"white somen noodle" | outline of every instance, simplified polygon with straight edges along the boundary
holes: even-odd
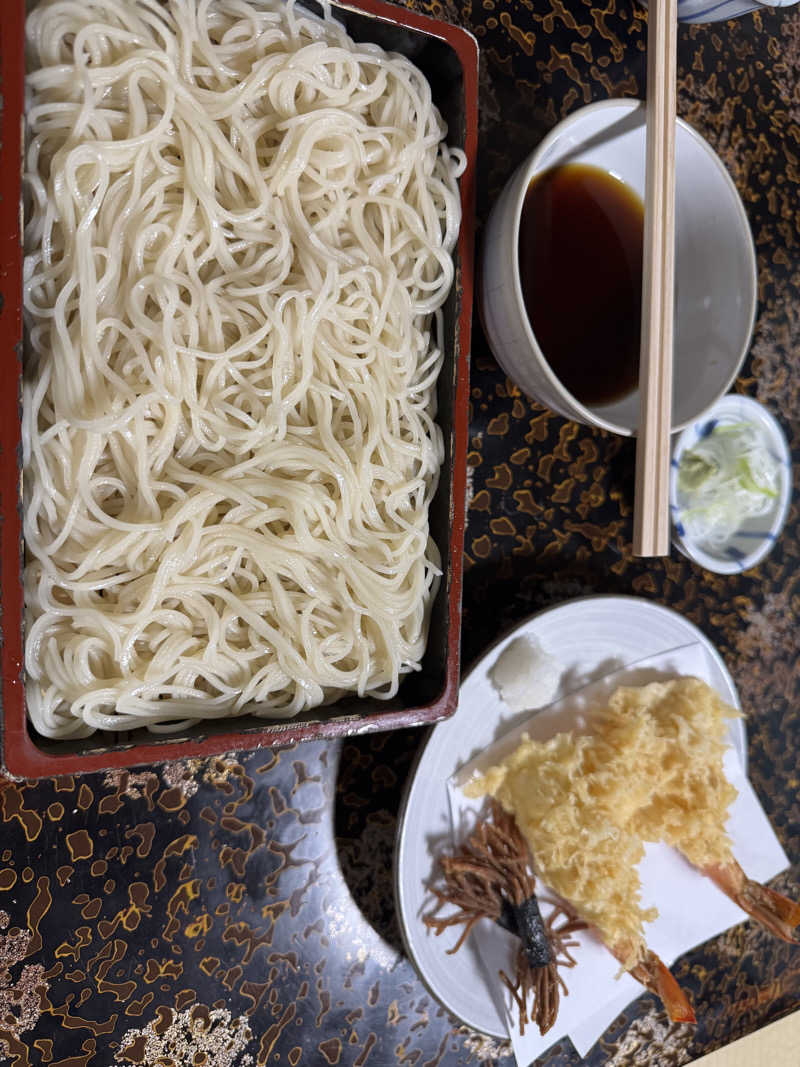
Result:
[[[43,736],[75,738],[99,729],[178,729],[193,721],[244,713],[282,719],[350,692],[390,698],[404,673],[419,668],[440,564],[427,519],[443,455],[442,435],[434,420],[440,310],[453,279],[452,254],[460,219],[456,181],[464,156],[442,144],[446,132],[424,77],[407,59],[351,40],[338,23],[276,0],[45,0],[29,15],[24,296],[27,336],[23,429],[27,694],[31,721]]]

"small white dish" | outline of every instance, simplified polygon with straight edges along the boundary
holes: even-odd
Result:
[[[439,854],[450,845],[450,811],[447,782],[454,772],[531,714],[510,712],[488,676],[498,657],[511,642],[521,636],[533,637],[563,665],[558,699],[611,672],[684,645],[699,644],[708,656],[708,681],[728,704],[740,708],[736,688],[718,652],[701,631],[673,610],[637,597],[607,595],[575,599],[533,615],[493,645],[471,669],[462,682],[457,713],[433,728],[412,771],[399,818],[394,871],[397,913],[406,951],[427,989],[447,1010],[470,1027],[497,1038],[507,1038],[506,1025],[491,994],[489,981],[475,946],[468,938],[456,957],[447,953],[456,938],[434,935],[422,922],[432,903],[427,887],[433,877]],[[746,769],[746,733],[743,719],[731,720],[731,742]]]
[[[736,187],[718,156],[700,135],[679,118],[676,131],[676,245],[675,352],[673,383],[673,430],[683,429],[730,389],[749,348],[757,301],[756,257],[748,220]],[[627,99],[603,101],[579,109],[560,122],[513,174],[492,209],[486,226],[479,293],[481,316],[490,346],[502,368],[523,390],[563,416],[625,436],[634,435],[640,418],[638,389],[611,404],[586,406],[568,391],[549,366],[528,319],[521,286],[518,250],[521,212],[533,176],[559,165],[577,163],[595,166],[621,180],[640,197],[644,198],[646,113],[643,101]]]
[[[730,394],[723,397],[698,419],[685,429],[673,443],[670,489],[670,504],[674,545],[687,557],[712,572],[723,574],[739,573],[755,566],[772,550],[784,525],[791,500],[792,480],[791,453],[781,426],[765,407],[752,398],[737,394]],[[710,433],[717,424],[726,422],[748,422],[756,424],[765,435],[771,454],[781,465],[779,494],[768,513],[745,521],[731,541],[723,549],[704,546],[688,536],[683,525],[677,482],[678,469],[682,455]]]

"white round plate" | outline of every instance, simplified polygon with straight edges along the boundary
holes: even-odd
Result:
[[[534,615],[499,640],[476,663],[462,682],[458,709],[454,715],[433,728],[411,774],[399,820],[394,873],[399,922],[407,952],[427,989],[455,1016],[473,1029],[503,1039],[508,1033],[491,995],[483,967],[469,939],[455,956],[446,954],[459,935],[453,930],[436,937],[421,921],[433,902],[427,890],[439,852],[450,845],[450,819],[446,781],[462,765],[531,713],[514,714],[505,706],[488,681],[488,673],[505,645],[521,635],[532,635],[564,667],[559,698],[619,668],[686,644],[698,643],[708,652],[712,675],[709,680],[728,704],[740,708],[735,685],[716,649],[700,630],[674,611],[644,599],[626,596],[598,596],[572,600]],[[746,768],[746,734],[742,719],[732,720],[731,740]]]

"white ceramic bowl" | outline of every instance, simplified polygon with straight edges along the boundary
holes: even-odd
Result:
[[[756,256],[747,217],[731,177],[705,140],[680,119],[676,131],[676,269],[673,431],[686,427],[730,388],[749,348],[757,301]],[[638,390],[611,404],[586,407],[567,391],[551,369],[536,340],[524,306],[517,253],[521,210],[532,177],[556,165],[578,162],[604,168],[643,197],[645,184],[645,105],[639,100],[612,100],[583,107],[559,123],[511,177],[489,215],[485,233],[479,297],[483,322],[492,349],[503,370],[526,392],[563,416],[623,435],[635,434],[639,415]]]
[[[689,23],[701,23],[727,20],[735,18],[743,14],[768,7],[790,7],[798,0],[770,0],[769,4],[759,2],[759,0],[678,0],[678,15],[679,21]],[[641,1],[646,7],[646,0]]]
[[[725,574],[738,573],[752,568],[771,551],[785,523],[791,498],[792,480],[791,456],[785,435],[776,419],[756,399],[736,394],[730,394],[722,398],[699,419],[686,428],[673,442],[670,494],[670,503],[673,526],[673,542],[686,556],[712,572]],[[770,452],[781,465],[780,491],[769,512],[746,521],[728,545],[723,550],[704,547],[688,537],[684,529],[677,488],[677,473],[681,457],[685,451],[692,448],[720,422],[750,422],[758,426],[766,438]]]

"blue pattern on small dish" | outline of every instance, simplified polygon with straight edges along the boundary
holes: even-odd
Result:
[[[700,428],[697,435],[701,438],[709,437],[719,423],[719,419],[713,418],[706,421]]]
[[[777,535],[769,530],[759,530],[755,531],[749,530],[740,530],[737,534],[737,538],[769,539],[773,541],[777,539]]]
[[[736,574],[756,566],[773,548],[781,532],[790,503],[792,485],[791,458],[786,438],[777,420],[760,404],[752,398],[736,394],[728,394],[715,403],[704,418],[696,421],[673,439],[673,452],[671,460],[670,499],[674,543],[685,556],[709,570],[718,573]],[[780,465],[781,481],[779,493],[770,512],[746,521],[727,545],[719,549],[697,543],[688,536],[677,489],[677,477],[681,455],[711,433],[721,421],[738,422],[743,421],[752,422],[759,426],[766,437],[770,453]]]

